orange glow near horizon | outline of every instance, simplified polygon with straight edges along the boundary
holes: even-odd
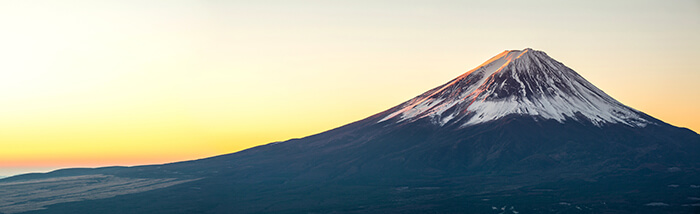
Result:
[[[487,64],[508,54],[508,50],[528,48],[545,51],[621,102],[671,124],[700,131],[700,89],[697,85],[700,74],[695,58],[700,55],[700,9],[697,2],[683,0],[671,2],[649,1],[577,2],[513,1],[503,5],[490,1],[404,2],[382,2],[363,0],[342,2],[320,1],[118,1],[114,0],[64,2],[37,0],[0,2],[0,130],[0,176],[22,172],[19,168],[131,165],[167,163],[230,153],[263,144],[308,136],[359,120],[390,108],[449,81],[468,75],[465,70]]]

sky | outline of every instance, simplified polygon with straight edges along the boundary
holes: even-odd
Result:
[[[440,1],[388,1],[366,0],[342,1],[269,1],[187,1],[165,0],[143,1],[46,1],[0,1],[0,169],[0,176],[52,170],[57,168],[155,164],[195,159],[234,152],[262,144],[307,136],[359,120],[389,108],[450,80],[505,50],[530,48],[545,51],[621,102],[671,124],[700,131],[700,63],[700,2],[684,0],[670,1]]]

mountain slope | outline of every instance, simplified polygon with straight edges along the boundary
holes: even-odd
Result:
[[[4,182],[98,174],[121,178],[152,179],[183,182],[179,184],[144,192],[122,195],[111,198],[49,205],[48,209],[31,211],[27,213],[306,213],[310,212],[377,213],[517,213],[599,213],[603,212],[626,213],[692,212],[699,196],[700,178],[700,135],[689,130],[672,126],[617,102],[564,65],[548,57],[544,52],[527,49],[520,51],[506,51],[459,77],[393,108],[353,123],[308,137],[265,145],[230,154],[199,160],[162,165],[138,167],[64,170],[51,173],[20,176],[1,180],[0,185]]]

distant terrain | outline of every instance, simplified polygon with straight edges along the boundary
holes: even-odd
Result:
[[[191,180],[161,179],[148,179],[124,178],[107,175],[95,174],[97,175],[70,176],[54,178],[40,179],[36,179],[28,181],[6,182],[0,182],[0,212],[8,214],[41,209],[48,205],[75,201],[90,200],[113,197],[119,195],[135,193],[162,188],[186,182],[193,181]]]

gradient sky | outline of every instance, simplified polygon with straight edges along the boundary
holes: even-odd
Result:
[[[315,134],[377,113],[452,79],[504,50],[530,48],[542,50],[573,69],[619,101],[674,125],[700,130],[700,5],[698,1],[426,1],[387,1],[365,0],[341,1],[174,1],[86,1],[1,1],[0,7],[0,176],[32,171],[42,171],[63,167],[153,164],[200,158],[237,151],[257,145]]]

